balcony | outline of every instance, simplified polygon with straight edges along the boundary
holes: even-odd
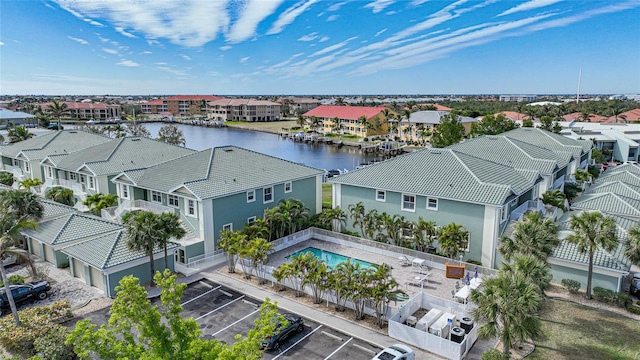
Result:
[[[82,200],[86,199],[87,192],[83,184],[75,181],[55,178],[56,179],[46,179],[42,187],[42,193],[46,192],[50,188],[58,186],[70,189],[75,193],[73,194]]]
[[[553,185],[553,189],[558,189],[563,190],[564,185],[565,181],[565,176],[562,176],[560,177],[554,181]]]
[[[102,211],[100,216],[111,221],[120,221],[124,213],[137,210],[143,210],[159,214],[167,212],[175,212],[176,208],[165,206],[161,204],[150,202],[139,199],[137,200],[124,200],[116,207],[105,208]]]
[[[541,200],[528,200],[519,206],[511,212],[509,220],[514,221],[521,221],[524,214],[529,211],[538,211],[545,215],[546,210]]]
[[[2,168],[3,170],[8,172],[13,173],[14,176],[18,181],[23,179],[24,178],[24,174],[22,170],[19,166],[15,166],[6,164],[2,164]]]

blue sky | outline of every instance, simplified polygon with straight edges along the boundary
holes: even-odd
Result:
[[[0,94],[411,94],[576,93],[579,72],[582,68],[582,93],[640,93],[640,0],[580,1],[541,0],[509,1],[364,0],[348,1],[301,0],[183,1],[34,1],[0,0]]]

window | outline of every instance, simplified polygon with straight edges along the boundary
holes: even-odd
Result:
[[[53,178],[53,169],[51,167],[47,167],[47,177],[49,178]]]
[[[430,198],[428,198],[427,201],[427,209],[433,210],[437,210],[438,208],[438,199]]]
[[[153,202],[161,203],[162,201],[162,196],[160,192],[155,191],[151,191],[151,197]]]
[[[500,222],[502,223],[506,221],[508,216],[507,205],[506,205],[501,208],[501,212],[500,216],[501,220]]]
[[[24,168],[25,172],[30,172],[30,169],[28,161],[25,161],[24,164]]]
[[[263,188],[263,202],[265,203],[269,203],[274,201],[273,196],[273,187]]]
[[[19,161],[16,159],[12,159],[13,166],[19,166]]]
[[[195,216],[196,215],[195,210],[195,204],[194,200],[188,200],[187,213],[187,214],[191,216]]]
[[[413,195],[409,195],[403,194],[402,206],[402,210],[409,211],[415,211],[415,196]]]
[[[94,179],[94,177],[90,176],[88,176],[88,188],[93,189],[95,188]]]
[[[470,248],[470,234],[468,231],[466,234],[466,242],[463,247],[462,245],[460,249],[460,250],[465,252],[469,252]]]
[[[175,207],[179,207],[179,201],[178,196],[172,195],[168,195],[168,204],[171,206]]]
[[[285,193],[289,193],[292,192],[292,182],[286,182],[284,186],[284,191]]]
[[[254,217],[249,217],[247,220],[247,224],[250,225],[254,224],[256,220],[256,216],[252,216]]]
[[[233,225],[232,223],[228,223],[228,224],[223,225],[223,229],[221,230],[226,231],[233,231]]]
[[[255,201],[255,190],[251,190],[253,191],[248,191],[246,195],[247,195],[247,203],[249,203]]]
[[[381,190],[377,190],[376,193],[376,201],[386,202],[386,191]]]
[[[81,174],[79,176],[80,182],[84,184],[85,182],[86,184],[86,176]]]
[[[69,180],[77,181],[75,180],[77,180],[76,173],[70,172],[69,175]]]
[[[518,201],[518,199],[516,198],[514,199],[510,202],[510,206],[513,207],[517,205]]]
[[[122,185],[122,198],[127,199],[129,199],[129,186],[127,185]]]

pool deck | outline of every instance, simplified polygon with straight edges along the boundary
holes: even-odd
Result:
[[[448,300],[453,300],[452,292],[455,288],[456,281],[462,283],[463,280],[445,278],[445,270],[440,270],[433,267],[427,262],[424,263],[431,267],[430,274],[428,282],[423,282],[423,287],[412,285],[406,283],[414,280],[419,275],[413,266],[402,266],[399,261],[398,257],[387,256],[324,241],[312,239],[269,255],[269,261],[267,265],[277,267],[288,262],[287,256],[309,247],[325,250],[356,259],[365,261],[376,264],[386,263],[392,267],[392,276],[403,290],[404,290],[412,297],[419,292],[423,291],[434,296]],[[452,260],[453,264],[458,261]]]

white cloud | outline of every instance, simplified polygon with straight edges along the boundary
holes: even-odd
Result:
[[[103,24],[92,19],[86,18],[82,20],[94,26],[100,27],[104,27],[104,25]]]
[[[371,8],[374,14],[380,12],[395,2],[395,0],[376,0],[364,6],[364,8]]]
[[[411,3],[412,6],[417,6],[422,4],[430,0],[413,0]]]
[[[138,67],[139,65],[139,64],[133,61],[129,60],[126,60],[124,59],[117,63],[116,64],[116,65],[128,67]]]
[[[115,27],[114,29],[119,33],[124,36],[130,38],[136,38],[138,37],[130,33],[125,31],[124,28],[120,27]]]
[[[250,58],[251,57],[244,57],[242,58],[238,61],[242,64],[246,63]]]
[[[240,16],[231,27],[230,31],[226,35],[227,40],[233,43],[244,41],[254,36],[258,25],[262,20],[273,13],[284,0],[271,0],[267,1],[261,0],[248,0],[244,5]]]
[[[348,44],[351,41],[356,39],[358,37],[352,37],[344,41],[327,47],[317,51],[309,56],[309,57],[313,57],[325,54],[341,48]]]
[[[585,20],[595,16],[634,8],[640,6],[640,2],[634,0],[614,4],[600,8],[590,10],[583,13],[563,18],[551,20],[530,26],[527,30],[532,31],[536,31],[545,30],[551,28],[566,26],[576,22]]]
[[[562,0],[532,0],[526,3],[522,3],[503,12],[498,15],[498,17],[515,13],[539,8],[544,7],[560,2]]]
[[[222,51],[226,51],[231,49],[233,47],[229,45],[224,45],[226,46],[222,46],[218,48]]]
[[[299,38],[298,37],[298,41],[309,42],[307,41],[312,41],[318,38],[319,36],[317,32],[312,32],[312,33],[305,35],[304,35]]]
[[[339,3],[333,4],[325,10],[328,11],[336,11],[340,9],[343,5],[347,4],[346,0],[345,2],[341,2]]]
[[[68,38],[83,45],[87,45],[88,43],[87,41],[83,39],[70,36],[68,36]]]
[[[4,42],[0,41],[0,46],[4,46],[5,45]]]
[[[103,51],[110,54],[118,54],[118,51],[114,49],[104,48],[102,48],[102,52]]]
[[[383,29],[377,32],[374,36],[375,37],[377,37],[387,31],[387,28]]]
[[[167,72],[179,77],[184,77],[188,76],[188,71],[186,70],[181,70],[172,68],[168,66],[157,66],[156,69]]]
[[[331,37],[325,36],[321,37],[318,41],[321,42],[325,42],[331,39],[329,38]]]
[[[327,17],[326,21],[329,22],[334,21],[339,18],[339,15],[331,15]]]
[[[152,52],[150,51],[144,51],[139,54],[144,55],[152,54]]]
[[[183,54],[179,54],[179,56],[183,58],[184,60],[189,61],[191,60],[191,57],[187,55]]]
[[[286,26],[290,24],[300,15],[307,10],[310,6],[319,1],[320,0],[304,0],[295,4],[284,11],[272,25],[272,26],[267,32],[268,35],[276,34],[281,32]]]

